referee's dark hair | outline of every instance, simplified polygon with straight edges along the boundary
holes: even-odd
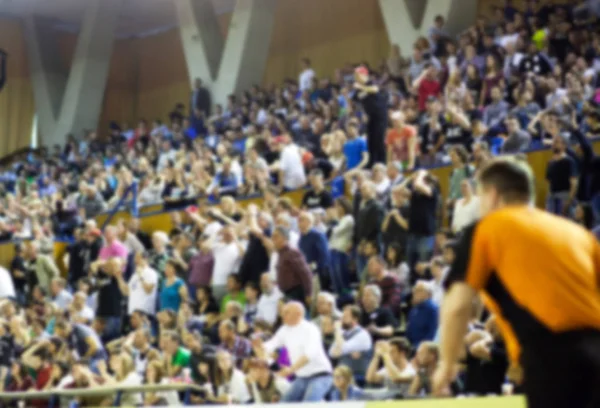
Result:
[[[533,172],[527,163],[511,157],[493,159],[484,165],[479,174],[478,178],[479,184],[483,187],[491,187],[495,188],[499,196],[507,203],[525,203],[529,202],[533,199],[535,191]]]

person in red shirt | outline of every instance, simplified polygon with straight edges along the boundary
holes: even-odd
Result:
[[[393,127],[389,129],[386,136],[387,156],[387,162],[400,161],[406,170],[410,170],[414,169],[418,151],[417,131],[415,127],[405,123],[405,116],[403,112],[399,111],[394,111],[391,116]]]
[[[441,91],[441,87],[438,78],[438,74],[434,66],[429,65],[413,83],[413,90],[417,93],[419,109],[422,112],[426,110],[427,99],[431,96],[437,97]]]

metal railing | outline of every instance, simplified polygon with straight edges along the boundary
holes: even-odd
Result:
[[[206,389],[195,384],[173,383],[171,384],[159,384],[132,386],[122,386],[118,385],[108,386],[100,386],[88,388],[54,389],[42,391],[0,392],[0,402],[5,401],[36,400],[48,400],[48,408],[53,408],[58,407],[60,398],[91,397],[114,396],[114,406],[118,406],[123,393],[149,393],[171,391],[184,392],[183,405],[189,405],[192,391],[202,392]]]

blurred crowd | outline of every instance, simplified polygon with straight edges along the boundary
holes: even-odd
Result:
[[[305,58],[298,78],[270,88],[256,86],[239,96],[230,96],[225,106],[213,105],[210,91],[197,79],[187,104],[177,104],[166,122],[140,120],[136,127],[111,122],[108,136],[89,131],[80,140],[70,135],[68,143],[4,167],[1,180],[0,237],[16,242],[16,257],[0,271],[0,389],[7,391],[49,390],[114,385],[187,383],[197,385],[187,403],[253,403],[415,398],[428,396],[438,357],[438,311],[444,296],[443,281],[455,258],[454,243],[461,230],[480,217],[475,179],[479,168],[495,154],[517,154],[548,146],[553,154],[541,185],[547,185],[547,210],[571,218],[592,231],[600,214],[600,160],[592,148],[592,139],[600,135],[600,29],[594,14],[550,2],[525,1],[525,10],[507,4],[455,38],[447,34],[443,17],[436,17],[427,37],[420,38],[411,51],[394,48],[379,67],[363,63],[340,68],[331,79],[317,74]],[[521,384],[520,368],[509,363],[495,317],[476,303],[457,381],[447,391],[448,395],[512,394]],[[171,231],[141,229],[139,219],[119,220],[104,229],[93,220],[99,214],[123,206],[130,208],[158,203],[171,213]],[[76,398],[81,406],[118,405],[175,406],[185,401],[176,390]],[[53,240],[60,237],[71,240],[64,261],[68,273],[62,277],[53,254]],[[449,193],[442,197],[440,182],[427,168],[450,164]],[[239,206],[239,198],[261,195],[261,205]],[[293,202],[285,192],[304,189],[301,203]],[[26,406],[45,407],[48,400],[31,400]]]

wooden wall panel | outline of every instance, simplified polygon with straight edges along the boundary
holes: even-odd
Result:
[[[0,48],[8,53],[7,72],[7,81],[4,87],[0,92],[0,158],[20,148],[29,146],[31,141],[31,134],[35,108],[33,94],[30,79],[25,40],[20,22],[16,20],[0,19]]]

